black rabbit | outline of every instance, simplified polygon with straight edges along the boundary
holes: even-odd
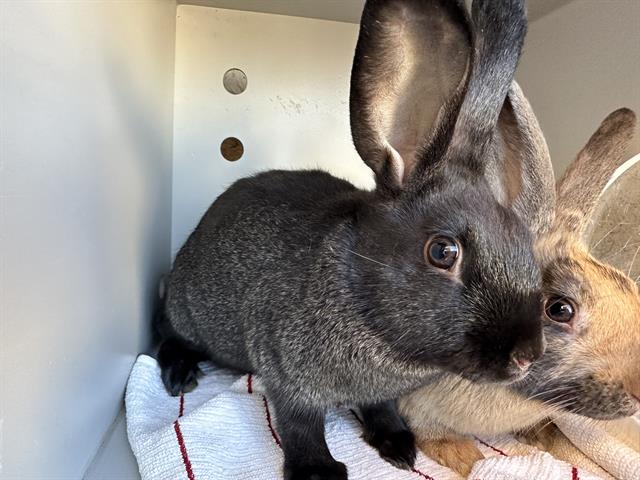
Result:
[[[196,386],[197,362],[208,358],[220,365],[261,375],[274,407],[285,456],[285,479],[347,479],[346,466],[332,458],[324,439],[324,409],[339,402],[359,405],[365,422],[365,437],[387,461],[409,469],[416,458],[413,438],[396,409],[395,398],[427,383],[444,369],[475,381],[513,381],[526,375],[528,365],[545,350],[541,327],[540,273],[534,255],[529,228],[549,221],[538,194],[554,190],[542,187],[552,180],[528,168],[526,156],[496,146],[496,135],[512,146],[522,133],[515,122],[507,128],[498,127],[498,117],[509,116],[507,97],[527,26],[522,0],[475,1],[472,24],[461,0],[370,0],[365,5],[352,73],[350,108],[353,138],[359,155],[375,173],[378,188],[370,193],[321,171],[271,171],[237,181],[213,203],[177,256],[169,278],[165,305],[164,340],[158,354],[166,387],[173,395]],[[510,156],[509,172],[500,183],[485,172],[496,156]],[[474,45],[472,58],[467,54],[469,41]]]

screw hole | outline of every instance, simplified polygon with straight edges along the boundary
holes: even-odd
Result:
[[[232,162],[240,159],[243,155],[244,151],[244,147],[241,141],[234,137],[227,137],[221,144],[220,150],[223,157],[227,160]]]
[[[236,95],[243,93],[246,90],[248,81],[245,73],[241,69],[233,68],[228,70],[224,73],[223,80],[223,85],[226,90],[230,93]]]

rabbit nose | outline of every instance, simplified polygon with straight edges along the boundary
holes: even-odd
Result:
[[[533,361],[528,358],[515,355],[512,358],[513,361],[520,370],[524,371],[528,370]]]
[[[516,346],[511,353],[511,359],[518,369],[524,371],[528,370],[532,363],[541,357],[544,352],[546,344],[544,337],[543,337],[537,342],[523,346]]]

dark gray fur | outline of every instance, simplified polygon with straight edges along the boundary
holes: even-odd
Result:
[[[491,135],[510,85],[523,39],[512,37],[513,30],[524,36],[525,24],[521,1],[486,1],[474,10],[483,30],[474,32],[476,54],[473,61],[482,62],[445,105],[420,146],[416,164],[406,165],[404,178],[393,177],[389,156],[363,160],[375,170],[379,188],[374,192],[360,191],[349,183],[318,171],[272,171],[238,181],[215,201],[177,255],[167,288],[165,336],[172,349],[161,351],[160,361],[167,383],[178,367],[186,376],[185,357],[193,364],[204,355],[221,365],[261,375],[274,408],[285,451],[285,478],[346,479],[346,467],[332,459],[323,437],[324,409],[339,402],[362,406],[364,419],[373,417],[372,412],[386,412],[387,422],[365,423],[366,438],[380,437],[379,427],[394,435],[406,430],[390,401],[422,385],[443,368],[478,381],[508,381],[520,376],[512,356],[536,359],[544,350],[540,319],[540,273],[534,257],[529,229],[514,212],[499,203],[484,175],[483,145],[466,142],[465,152],[450,153],[455,128]],[[375,66],[362,65],[363,56],[375,54],[369,42],[381,40],[373,29],[379,14],[394,15],[394,6],[408,12],[450,11],[445,20],[472,31],[460,3],[446,0],[367,1],[353,67],[352,114],[373,106],[353,107],[358,101],[375,102],[375,98],[359,98],[367,80],[379,74]],[[431,236],[444,234],[458,239],[464,249],[456,278],[427,264],[422,249]],[[392,462],[410,468],[416,451],[409,438],[403,450],[382,455]],[[356,123],[352,131],[356,145],[381,137],[366,122]],[[514,48],[496,40],[508,31]],[[476,85],[471,103],[464,95],[468,84]],[[476,116],[481,104],[495,111]]]

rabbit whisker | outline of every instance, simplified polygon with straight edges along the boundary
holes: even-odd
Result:
[[[547,394],[559,391],[566,389],[566,386],[557,386],[559,387],[552,388],[545,390],[543,390],[537,393],[526,398],[527,401],[535,399],[541,396],[547,395]]]
[[[640,252],[640,245],[636,250],[631,261],[627,274],[627,276],[630,276],[631,274],[632,269],[639,252]]]
[[[617,228],[620,226],[627,224],[627,223],[620,222],[613,227],[599,240],[590,248],[594,249],[605,239]]]
[[[621,248],[615,251],[607,253],[608,254],[603,257],[607,260],[613,258],[617,255],[624,251],[628,246],[631,239],[630,237]]]
[[[345,249],[349,252],[357,256],[374,263],[383,266],[393,269],[395,268],[392,266],[376,260],[349,249]]]
[[[530,432],[533,432],[534,436],[538,434],[542,431],[549,425],[553,423],[555,421],[551,418],[548,418],[545,422],[541,424],[537,424],[531,427]]]
[[[566,397],[560,394],[542,402],[544,406],[550,407],[554,407],[558,408],[563,407],[575,402],[575,397]]]

